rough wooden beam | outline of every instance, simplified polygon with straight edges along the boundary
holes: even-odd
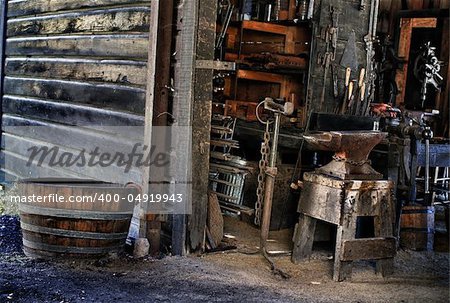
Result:
[[[159,10],[160,0],[152,0],[151,7],[150,27],[148,41],[147,72],[147,81],[145,103],[145,115],[144,138],[144,145],[151,146],[152,142],[153,110],[155,88],[156,66],[157,47],[156,42],[158,38],[158,30]],[[147,202],[139,206],[140,213],[139,214],[140,223],[139,228],[139,237],[143,238],[147,237]],[[142,186],[143,192],[148,194],[149,188],[150,168],[145,165],[142,168]]]
[[[209,166],[209,151],[210,129],[212,110],[212,93],[213,89],[212,85],[213,69],[203,70],[197,70],[195,77],[192,130],[192,170],[195,171],[195,178],[193,178],[192,199],[192,214],[189,219],[189,237],[191,251],[202,251],[204,248],[205,236],[205,230],[207,218]],[[214,48],[216,17],[217,1],[200,1],[199,10],[199,15],[196,60],[214,60]]]
[[[183,4],[178,6],[177,11],[177,26],[179,33],[176,39],[176,64],[174,70],[174,74],[175,94],[173,102],[173,114],[176,120],[176,125],[182,127],[188,127],[192,126],[192,111],[195,65],[195,56],[197,45],[197,38],[198,8],[199,0],[183,1]],[[192,168],[191,164],[192,144],[191,136],[178,136],[175,134],[172,142],[176,159],[179,164],[175,172],[176,181],[187,181],[190,179]],[[182,214],[173,215],[172,236],[172,253],[175,255],[186,255],[187,224],[186,215]],[[191,190],[188,184],[186,194],[186,206],[192,202]]]

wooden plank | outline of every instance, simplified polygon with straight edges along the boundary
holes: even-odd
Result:
[[[412,22],[411,18],[402,18],[400,21],[400,34],[398,50],[398,56],[402,58],[407,61],[409,60],[409,53],[411,41],[412,27]],[[395,79],[398,89],[400,93],[396,96],[396,105],[402,104],[404,102],[406,81],[408,68],[408,64],[404,64],[402,69],[398,70],[396,74]]]
[[[191,252],[199,252],[203,251],[205,243],[205,234],[207,222],[209,173],[209,154],[213,91],[213,84],[211,80],[213,78],[214,70],[210,69],[195,72],[194,93],[192,112],[192,170],[195,175],[192,179],[192,214],[189,218],[189,231]],[[214,54],[215,28],[216,22],[215,14],[217,7],[217,1],[199,1],[198,19],[196,60],[214,60]]]
[[[18,96],[5,95],[3,98],[2,108],[3,112],[16,115],[24,116],[36,119],[51,121],[71,125],[83,126],[94,125],[101,126],[101,125],[110,126],[143,126],[144,118],[140,116],[118,111],[114,111],[102,108],[95,108],[88,106],[74,104],[70,103],[59,102]]]
[[[183,3],[185,5],[177,7],[177,19],[175,23],[178,31],[175,48],[176,52],[175,59],[177,63],[174,73],[174,85],[177,92],[174,97],[173,102],[173,114],[177,119],[178,125],[186,127],[192,125],[192,110],[194,83],[195,61],[197,29],[199,1],[188,1]],[[172,166],[170,174],[184,181],[191,180],[192,172],[191,151],[192,141],[190,136],[179,137],[175,133],[171,143],[178,157],[177,161],[180,161],[179,169],[181,169],[182,175]],[[187,251],[187,221],[185,213],[173,216],[172,245],[172,253],[175,255],[184,255]],[[204,239],[198,237],[198,228],[195,228],[193,236],[190,240],[195,242],[195,246],[200,246]],[[189,212],[188,204],[192,203],[192,189],[187,187],[186,211]],[[202,227],[204,231],[205,225]]]
[[[419,10],[423,9],[423,4],[424,0],[407,0],[408,11],[409,10]]]
[[[6,41],[5,43],[6,37],[6,23],[7,19],[6,15],[7,11],[7,0],[1,0],[0,3],[0,94],[3,94],[4,87],[5,63],[5,57],[6,59],[5,51]],[[0,107],[0,125],[1,123],[1,118],[3,114]],[[0,101],[1,103],[1,98]],[[1,139],[0,142],[1,144]]]
[[[41,37],[17,38],[11,38],[7,39],[6,52],[7,56],[17,55],[21,56],[26,55],[32,55],[43,56],[47,55],[58,56],[62,55],[108,57],[119,58],[126,58],[147,59],[148,38],[148,34],[130,34],[128,35],[75,35],[63,36]]]
[[[139,114],[143,113],[145,106],[145,90],[139,88],[135,88],[110,84],[98,84],[82,82],[29,78],[9,77],[5,77],[4,94],[17,95],[47,99],[66,101],[94,105],[128,111]]]
[[[92,167],[88,165],[78,166],[74,165],[69,168],[54,167],[51,172],[53,175],[54,169],[61,170],[62,168],[63,174],[67,174],[82,176],[91,179],[101,179],[103,181],[120,184],[126,184],[130,182],[139,182],[142,178],[138,169],[132,168],[128,173],[124,173],[124,167],[119,167],[115,164],[104,167],[94,166]],[[28,138],[22,136],[18,136],[6,133],[2,133],[2,149],[14,157],[19,157],[28,159],[30,153],[28,149],[37,146],[49,146],[48,143]],[[80,151],[69,148],[56,146],[60,148],[60,153],[69,152],[77,156]],[[49,167],[50,157],[46,157],[41,165]],[[6,162],[10,159],[7,155]],[[20,169],[26,169],[25,167]],[[24,176],[29,178],[27,175]]]
[[[22,179],[30,179],[42,177],[43,175],[48,176],[52,176],[62,178],[74,178],[87,179],[87,176],[72,173],[59,169],[55,169],[43,166],[39,168],[35,166],[27,166],[26,164],[28,160],[27,157],[23,157],[3,150],[0,153],[0,166],[2,171],[14,172],[12,173]]]
[[[260,31],[270,33],[282,35],[287,35],[288,33],[288,27],[286,26],[268,23],[267,22],[251,21],[243,21],[242,28],[248,30]]]
[[[172,26],[173,22],[174,6],[173,0],[165,0],[164,5],[160,7],[158,31],[157,56],[156,65],[156,74],[158,74],[155,84],[155,97],[153,119],[154,120],[153,125],[163,126],[167,126],[168,116],[166,113],[169,111],[169,101],[171,82],[171,67],[173,31]]]
[[[411,20],[413,29],[414,28],[435,28],[437,24],[437,18],[412,18]]]
[[[335,187],[331,183],[333,179],[317,175],[319,179],[329,183],[329,187],[322,184],[314,183],[307,181],[305,183],[303,191],[300,197],[298,208],[298,212],[303,213],[312,217],[337,225],[341,222],[341,202],[342,189]],[[341,183],[337,179],[335,183]],[[314,176],[315,174],[309,174]],[[314,197],[314,200],[311,198]]]
[[[391,237],[392,238],[370,238],[364,239],[344,240],[343,245],[341,257],[341,261],[366,260],[373,260],[389,258],[393,258],[396,253],[396,242],[395,238]]]
[[[401,26],[400,34],[398,52],[398,56],[408,59],[409,57],[409,53],[412,28],[412,22],[411,18],[402,18],[400,22],[400,28]]]
[[[130,153],[134,144],[140,143],[142,139],[141,134],[136,134],[134,138],[121,136],[117,133],[109,132],[101,132],[91,128],[69,126],[43,121],[35,120],[28,118],[13,116],[8,114],[4,114],[3,119],[2,131],[13,135],[20,136],[39,141],[46,142],[51,145],[56,145],[78,150],[82,150],[92,146],[98,147],[99,152],[109,152],[113,151],[122,153],[126,155]]]
[[[312,251],[316,226],[316,222],[317,220],[309,216],[300,213],[299,218],[299,222],[295,228],[295,233],[293,237],[294,246],[291,259],[293,263],[298,264],[299,262],[310,258]]]
[[[69,10],[90,8],[107,6],[118,5],[123,5],[147,3],[152,2],[149,0],[89,0],[85,1],[75,0],[12,0],[8,2],[8,17],[13,17],[25,15],[33,15],[42,13]]]
[[[150,11],[149,7],[131,7],[75,12],[51,15],[36,16],[12,19],[8,20],[7,37],[20,36],[47,35],[77,33],[122,32],[140,32],[138,33],[148,32]]]
[[[441,83],[445,83],[443,89],[444,90],[437,94],[436,107],[442,115],[442,120],[444,125],[442,125],[438,128],[440,128],[437,132],[437,136],[449,137],[449,133],[445,133],[448,128],[449,120],[449,111],[448,92],[450,88],[450,65],[447,61],[447,68],[444,68],[441,70],[441,74],[444,79]],[[449,58],[450,50],[449,39],[447,39],[449,34],[449,18],[445,18],[443,21],[442,32],[441,54],[441,58]]]
[[[284,82],[285,77],[281,75],[277,74],[261,72],[248,70],[244,70],[240,69],[237,74],[237,77],[241,79],[253,80],[256,81],[267,82],[283,84]]]
[[[115,83],[125,85],[133,85],[145,87],[146,81],[146,63],[140,61],[118,60],[104,60],[76,58],[43,58],[11,57],[6,59],[5,66],[5,73],[9,76],[18,76],[37,77],[57,79],[93,81]]]
[[[152,146],[152,140],[153,112],[155,88],[156,66],[157,42],[157,37],[159,21],[159,12],[160,0],[153,0],[151,8],[152,11],[151,16],[149,34],[149,41],[147,51],[147,69],[146,74],[147,78],[146,89],[144,104],[145,113],[144,128],[144,135],[143,142],[144,146]],[[139,203],[138,207],[140,216],[139,219],[139,238],[148,238],[147,213],[148,215],[148,203]],[[150,192],[149,184],[150,178],[150,167],[148,166],[141,167],[141,172],[143,177],[141,185],[144,194],[149,194]],[[153,239],[149,238],[149,242],[153,246],[157,245],[159,251],[159,238],[157,242]]]

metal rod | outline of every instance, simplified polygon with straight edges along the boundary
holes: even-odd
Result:
[[[275,113],[274,133],[270,155],[269,164],[267,168],[266,167],[265,188],[263,210],[261,226],[261,230],[260,247],[263,252],[265,252],[265,246],[268,238],[270,225],[270,219],[272,208],[273,191],[274,189],[276,171],[277,149],[281,116],[281,114],[276,112]]]
[[[425,194],[429,194],[429,190],[430,170],[430,141],[431,140],[427,139],[425,141]]]

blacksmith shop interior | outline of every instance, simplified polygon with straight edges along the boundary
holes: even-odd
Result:
[[[152,302],[156,301],[369,302],[449,302],[450,145],[449,110],[449,1],[443,0],[63,0],[0,0],[0,89],[1,93],[0,206],[0,302]],[[152,164],[128,167],[115,158],[151,145]],[[83,198],[95,196],[93,203],[58,203],[50,199]],[[98,197],[122,197],[127,203],[110,203]],[[31,196],[48,196],[41,204],[30,200]]]

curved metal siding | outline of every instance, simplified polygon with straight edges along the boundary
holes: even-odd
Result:
[[[7,153],[14,161],[6,168],[2,162],[2,169],[8,174],[24,177],[32,177],[33,173],[22,167],[25,161],[24,154],[26,147],[35,142],[41,141],[54,143],[62,146],[68,150],[76,150],[84,144],[92,144],[98,140],[98,126],[144,126],[146,67],[150,13],[150,1],[124,0],[10,0],[7,9],[5,76],[3,84],[2,109],[2,126],[45,125],[58,130],[59,137],[49,138],[12,131],[2,133],[2,160]],[[116,144],[119,148],[127,145],[130,134],[125,132],[121,135],[114,134],[108,137],[112,145]],[[110,167],[110,182],[126,183],[131,176],[122,176],[120,168]],[[75,176],[95,178],[96,171],[74,169],[63,173]],[[84,126],[82,134],[73,134],[67,126]]]

